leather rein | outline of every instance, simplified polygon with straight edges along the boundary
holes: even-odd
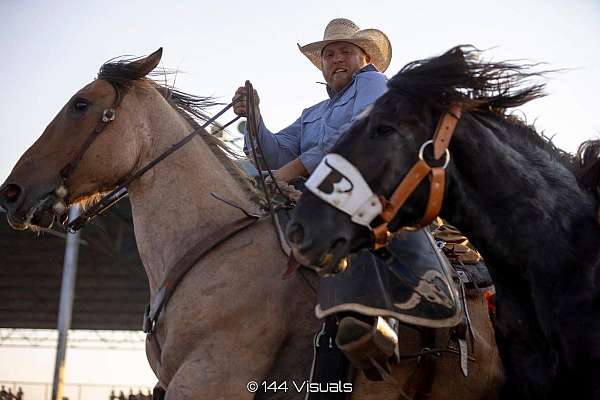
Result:
[[[229,104],[199,127],[172,146],[133,174],[121,180],[115,189],[106,195],[98,202],[72,221],[64,221],[61,226],[70,233],[75,233],[97,216],[105,212],[123,198],[128,195],[127,186],[141,177],[149,170],[193,139],[197,135],[201,135],[206,128],[233,106],[233,102]],[[58,200],[54,207],[58,214],[63,214],[66,209],[65,199],[68,195],[68,180],[87,151],[95,140],[116,117],[116,111],[122,100],[122,96],[118,86],[107,80],[114,88],[116,95],[115,99],[111,106],[103,110],[98,125],[94,128],[71,160],[59,173],[63,183],[55,192]],[[219,129],[223,130],[239,119],[239,115]]]
[[[220,198],[216,194],[210,193],[216,198],[241,210],[245,216],[223,225],[202,239],[184,254],[167,273],[151,304],[148,305],[144,314],[143,331],[148,334],[154,346],[158,347],[156,339],[152,334],[158,317],[178,285],[190,269],[195,265],[197,261],[217,246],[260,220],[261,216],[250,213],[238,206]],[[99,202],[72,221],[62,224],[65,229],[71,233],[76,232],[94,218],[107,210],[127,195],[127,186],[136,180],[167,157],[185,145],[223,114],[232,107],[233,103],[229,104],[207,121],[136,172],[122,180],[115,189],[103,197]],[[111,83],[116,92],[116,97],[111,107],[103,110],[99,123],[88,136],[73,158],[60,172],[62,184],[55,192],[61,204],[68,195],[67,181],[93,142],[116,117],[116,110],[121,101],[122,97],[118,87]],[[220,128],[222,130],[241,118],[238,116]]]

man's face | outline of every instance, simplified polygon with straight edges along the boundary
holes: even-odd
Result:
[[[335,42],[326,46],[323,50],[321,55],[322,71],[324,77],[329,87],[336,92],[340,90],[349,83],[355,73],[368,64],[368,58],[361,48],[353,44],[346,42]]]

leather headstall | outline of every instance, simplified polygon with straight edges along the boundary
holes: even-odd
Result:
[[[439,215],[443,201],[445,186],[445,170],[450,160],[450,154],[448,148],[450,141],[462,112],[460,105],[454,104],[441,116],[432,139],[424,142],[419,151],[418,160],[395,189],[389,200],[379,196],[383,209],[379,215],[385,222],[373,228],[375,240],[373,248],[378,249],[386,246],[390,233],[387,225],[396,215],[399,210],[426,176],[430,175],[430,191],[425,213],[421,220],[414,226],[401,228],[407,231],[415,231],[427,225]],[[428,145],[433,146],[433,157],[435,161],[441,162],[443,157],[445,157],[441,166],[431,166],[425,161],[424,152]]]
[[[115,99],[110,107],[103,110],[96,125],[86,138],[69,162],[61,169],[59,173],[61,180],[61,184],[56,188],[54,192],[56,200],[53,206],[53,210],[59,217],[66,216],[69,192],[68,185],[68,180],[71,176],[84,155],[96,139],[102,133],[109,123],[115,120],[116,114],[116,110],[122,100],[122,95],[118,86],[110,81],[106,81],[115,89]],[[72,228],[72,223],[66,224],[66,219],[60,221],[60,223],[65,230],[73,233],[77,230]]]
[[[172,145],[166,150],[134,173],[124,178],[118,183],[117,187],[107,194],[99,201],[72,221],[63,224],[63,226],[68,232],[73,233],[77,231],[98,215],[103,213],[123,198],[128,195],[127,186],[142,176],[149,170],[173,153],[180,149],[197,135],[202,135],[205,128],[211,124],[232,107],[233,103],[229,103],[215,115],[207,120],[200,126],[180,140]],[[116,109],[121,102],[122,96],[117,86],[111,83],[115,89],[116,93],[116,98],[111,107],[104,110],[101,117],[100,122],[94,129],[87,138],[71,161],[61,170],[60,175],[62,179],[62,185],[56,190],[56,194],[59,199],[57,203],[62,203],[61,209],[66,210],[64,201],[68,193],[67,180],[74,170],[76,166],[92,143],[106,127],[107,125],[115,119],[116,113]],[[241,117],[237,116],[218,129],[223,130],[239,119]]]
[[[114,89],[116,94],[115,99],[111,106],[103,110],[99,122],[90,133],[75,155],[67,165],[59,172],[64,186],[66,187],[66,183],[68,179],[74,171],[77,165],[91,145],[103,130],[107,127],[110,122],[114,121],[116,114],[116,110],[121,101],[121,94],[118,86],[109,81],[108,81]]]

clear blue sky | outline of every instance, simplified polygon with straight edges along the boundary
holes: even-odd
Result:
[[[145,55],[162,46],[164,50],[163,66],[181,70],[176,83],[182,90],[201,95],[214,95],[228,101],[237,87],[249,78],[259,91],[263,115],[270,129],[277,130],[294,121],[302,109],[323,99],[325,95],[320,74],[297,49],[296,42],[304,44],[321,38],[326,22],[336,17],[351,18],[362,28],[375,27],[387,33],[392,43],[394,55],[386,75],[391,76],[409,61],[438,54],[457,44],[470,43],[480,48],[495,48],[487,54],[494,59],[525,59],[548,62],[550,68],[574,68],[570,72],[554,75],[548,84],[550,96],[524,107],[526,116],[548,135],[555,135],[555,143],[569,151],[574,151],[580,141],[599,136],[600,126],[597,97],[600,93],[600,3],[596,0],[559,1],[553,0],[453,1],[365,1],[197,1],[158,2],[152,1],[29,1],[3,0],[0,4],[0,99],[0,181],[4,180],[20,155],[42,132],[45,127],[72,94],[94,78],[100,65],[109,58],[123,54]],[[32,370],[32,380],[40,380],[41,369]],[[2,369],[0,379],[6,379],[11,371]],[[0,360],[6,361],[6,354],[0,348]]]

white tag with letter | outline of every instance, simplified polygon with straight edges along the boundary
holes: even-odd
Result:
[[[321,162],[310,176],[305,185],[308,190],[327,203],[351,216],[351,220],[356,223],[370,228],[370,224],[373,220],[382,210],[382,206],[378,196],[374,194],[365,180],[357,169],[347,160],[339,154],[331,153],[325,156]]]

